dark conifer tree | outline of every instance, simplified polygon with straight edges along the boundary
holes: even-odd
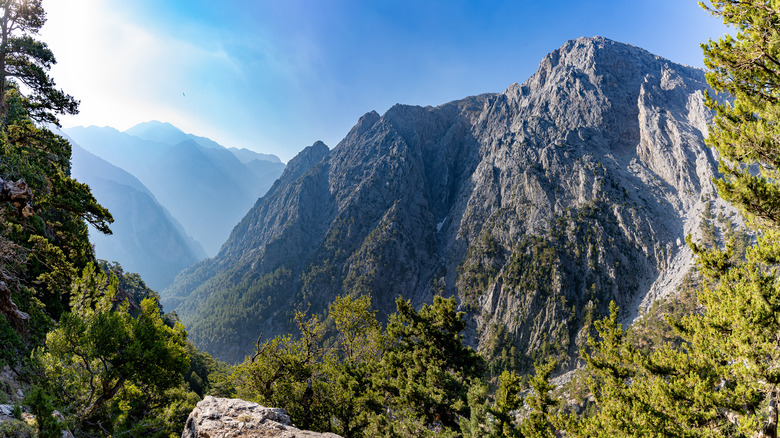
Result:
[[[30,117],[38,122],[58,124],[56,114],[76,114],[78,110],[78,102],[71,96],[58,89],[48,72],[57,61],[47,44],[34,38],[46,21],[46,15],[42,5],[42,0],[0,0],[0,117],[4,122],[9,109],[6,100],[6,96],[9,86],[25,90],[24,103]]]

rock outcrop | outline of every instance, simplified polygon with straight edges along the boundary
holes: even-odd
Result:
[[[258,404],[238,399],[217,398],[207,395],[196,407],[189,416],[182,434],[182,438],[229,438],[240,437],[244,438],[261,437],[296,438],[341,438],[333,433],[319,433],[300,430],[293,425],[284,410],[276,408],[267,408]]]
[[[606,314],[610,300],[615,300],[629,319],[651,301],[672,291],[691,266],[692,256],[684,241],[686,235],[700,236],[703,223],[739,220],[717,196],[711,178],[717,175],[717,156],[703,143],[711,113],[704,104],[706,83],[703,70],[679,65],[632,46],[597,37],[573,40],[543,58],[537,72],[523,84],[512,84],[503,93],[478,95],[435,107],[396,105],[383,114],[367,113],[332,151],[317,145],[302,152],[290,169],[238,224],[218,255],[184,272],[163,296],[180,315],[196,345],[223,359],[237,362],[250,352],[259,332],[268,337],[293,330],[292,317],[297,309],[321,315],[337,295],[368,293],[382,318],[395,310],[394,300],[399,294],[417,305],[431,300],[433,295],[457,296],[470,321],[467,339],[490,357],[505,356],[528,366],[544,356],[556,355],[570,368],[593,320]]]
[[[22,216],[29,217],[33,215],[34,213],[31,203],[33,199],[33,195],[32,191],[23,179],[16,181],[0,179],[0,202],[8,202],[14,205]]]

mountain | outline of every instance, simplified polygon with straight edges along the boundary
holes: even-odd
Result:
[[[222,149],[223,147],[216,142],[207,138],[185,133],[178,128],[169,123],[156,121],[150,121],[135,125],[123,132],[128,134],[145,140],[172,145],[191,140],[203,147],[213,149]]]
[[[610,300],[616,300],[628,320],[654,299],[673,292],[691,266],[692,254],[683,241],[688,233],[699,239],[717,222],[737,221],[733,211],[717,197],[711,178],[716,175],[717,157],[703,142],[711,112],[704,106],[706,85],[704,71],[674,63],[635,47],[599,37],[574,39],[543,58],[536,73],[522,84],[512,84],[503,92],[470,97],[435,107],[396,105],[383,115],[367,112],[333,151],[318,142],[290,161],[283,174],[234,229],[217,256],[186,269],[162,295],[167,308],[176,310],[196,345],[230,362],[249,354],[259,334],[267,338],[290,331],[296,310],[322,315],[336,295],[368,293],[382,318],[395,310],[394,300],[399,294],[418,306],[438,294],[457,297],[470,322],[466,339],[491,358],[530,367],[535,360],[553,355],[572,367],[594,319],[606,314]]]
[[[259,153],[245,148],[227,148],[243,163],[249,163],[255,161],[265,161],[273,163],[280,163],[279,158],[274,155],[268,154]]]
[[[77,180],[88,184],[101,204],[110,210],[115,220],[111,226],[113,234],[108,236],[91,230],[90,241],[94,244],[97,257],[111,261],[117,261],[129,272],[139,273],[150,287],[159,291],[168,286],[179,271],[207,257],[202,248],[186,234],[183,228],[157,200],[143,184],[130,174],[85,150],[72,141],[72,176]]]
[[[278,160],[243,163],[231,152],[211,140],[184,133],[170,124],[157,122],[148,122],[134,127],[124,132],[108,127],[78,127],[66,129],[65,133],[87,150],[137,177],[183,226],[187,234],[193,237],[204,249],[208,255],[215,255],[229,235],[233,227],[268,189],[284,168],[284,164]]]

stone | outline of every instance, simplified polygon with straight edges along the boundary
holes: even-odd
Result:
[[[13,416],[13,405],[5,404],[0,404],[0,416],[4,416],[9,417]]]
[[[207,396],[199,402],[187,419],[181,438],[232,438],[243,437],[316,438],[341,438],[333,433],[320,433],[300,430],[293,425],[289,417],[283,409],[263,407],[259,404],[238,399],[221,398]]]

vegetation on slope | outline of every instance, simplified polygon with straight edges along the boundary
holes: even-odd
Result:
[[[70,177],[70,143],[35,122],[56,123],[56,113],[76,113],[77,101],[57,89],[46,73],[55,60],[45,43],[33,39],[46,19],[40,0],[0,1],[2,32],[0,36],[0,82],[3,86],[0,101],[0,238],[0,365],[8,365],[22,382],[27,396],[23,402],[36,417],[38,436],[58,436],[61,429],[68,428],[78,436],[102,436],[126,433],[136,436],[178,436],[185,417],[211,383],[208,377],[220,366],[188,344],[182,325],[160,311],[157,293],[147,288],[139,276],[124,273],[118,264],[97,265],[87,233],[87,222],[101,232],[110,233],[111,214],[95,200],[89,188]],[[61,411],[64,421],[51,416],[54,409]]]
[[[722,155],[725,178],[717,183],[722,195],[742,209],[759,235],[752,246],[736,234],[724,250],[689,243],[698,257],[698,274],[690,276],[689,290],[677,304],[658,304],[630,334],[620,326],[614,302],[607,318],[592,323],[596,333],[586,330],[587,347],[582,352],[590,407],[578,411],[555,397],[549,379],[557,363],[542,359],[556,350],[534,356],[536,376],[523,378],[515,370],[529,370],[528,361],[502,362],[492,367],[462,340],[466,323],[454,300],[438,297],[418,310],[400,298],[385,328],[378,322],[367,295],[342,296],[329,305],[326,316],[295,315],[299,333],[257,342],[255,354],[232,370],[193,348],[175,317],[161,313],[158,296],[136,275],[124,273],[116,263],[97,265],[85,231],[87,222],[108,233],[111,215],[99,205],[86,186],[69,178],[69,144],[33,122],[54,117],[44,110],[76,111],[46,77],[46,88],[27,98],[0,68],[6,90],[0,103],[0,177],[3,183],[0,237],[0,305],[0,360],[28,383],[26,404],[37,417],[38,436],[58,436],[64,426],[79,436],[177,436],[190,408],[205,393],[242,396],[287,409],[300,427],[339,433],[346,437],[381,436],[552,437],[564,430],[567,436],[777,436],[780,354],[777,343],[780,286],[777,269],[780,264],[778,118],[780,111],[780,8],[774,2],[724,0],[712,2],[711,11],[739,29],[737,35],[704,46],[712,87],[735,97],[732,105],[709,101],[717,113],[709,141]],[[553,223],[549,236],[529,238],[504,251],[487,229],[460,272],[466,306],[498,275],[519,295],[530,289],[544,291],[559,278],[565,260],[584,262],[579,269],[591,269],[593,241],[602,237],[593,223],[609,226],[608,216],[596,204]],[[21,29],[34,34],[43,18],[40,1],[4,2],[6,20],[14,10],[26,23]],[[276,278],[258,279],[256,302],[263,306]],[[28,59],[45,78],[46,59]],[[501,267],[487,264],[486,254],[500,255]],[[588,310],[579,310],[576,316],[590,322]],[[51,415],[55,408],[63,412],[64,423]],[[46,49],[25,34],[23,42]],[[496,349],[505,347],[496,333]],[[662,324],[657,313],[669,314]],[[704,237],[715,243],[714,231]],[[0,44],[12,44],[5,34]]]
[[[725,178],[717,183],[722,195],[743,210],[758,235],[756,243],[748,246],[745,239],[734,236],[725,248],[709,248],[687,241],[697,255],[698,273],[691,276],[681,302],[656,305],[629,337],[618,321],[618,308],[612,303],[607,317],[594,323],[596,334],[587,336],[587,346],[582,353],[591,406],[586,410],[552,409],[562,405],[549,395],[552,387],[546,379],[554,366],[548,363],[537,367],[537,376],[531,381],[533,389],[521,395],[521,379],[510,372],[502,374],[492,403],[485,395],[487,391],[477,381],[471,385],[465,409],[458,412],[458,428],[453,427],[445,413],[410,402],[402,406],[381,404],[379,423],[391,425],[383,431],[389,436],[417,436],[429,434],[475,436],[554,436],[564,430],[567,436],[709,436],[777,436],[779,388],[777,336],[780,288],[777,267],[780,262],[778,192],[777,124],[780,72],[780,9],[773,1],[713,1],[709,10],[737,28],[737,37],[728,36],[705,46],[710,85],[718,92],[726,91],[735,99],[732,104],[709,100],[717,115],[708,141],[721,153]],[[541,241],[520,245],[518,252],[504,256],[511,264],[504,274],[515,285],[524,285],[537,273],[549,278],[549,271],[535,269],[531,255],[554,254],[555,247]],[[500,271],[481,262],[480,253],[499,251],[488,234],[473,249],[475,265],[462,267],[463,282],[478,289],[487,287],[487,279]],[[412,394],[424,380],[419,378],[396,387],[393,380],[362,391],[362,395],[377,393],[385,403],[397,394]],[[444,324],[432,319],[422,324],[429,327],[412,339],[424,346]],[[404,362],[409,375],[437,348],[428,348]],[[708,227],[703,234],[705,243],[716,243],[717,235]],[[515,414],[525,404],[531,410],[523,421],[517,421]],[[405,333],[392,333],[390,339],[403,345]],[[386,346],[378,363],[383,363],[394,347]],[[662,324],[656,316],[661,310],[669,314]],[[435,384],[423,393],[438,394]],[[384,385],[392,390],[382,399]],[[438,411],[433,421],[425,415]],[[444,305],[438,300],[428,309]],[[437,365],[451,365],[444,358]],[[311,382],[307,374],[300,382]]]

